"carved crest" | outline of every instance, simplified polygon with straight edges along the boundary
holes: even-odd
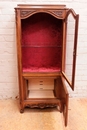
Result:
[[[20,14],[20,15],[22,19],[25,18],[29,17],[30,15],[35,13],[36,12],[44,12],[52,14],[56,16],[57,17],[62,19],[64,15],[62,14],[64,14],[64,10],[46,10],[48,11],[44,10],[37,10],[39,11],[35,10],[22,10]]]

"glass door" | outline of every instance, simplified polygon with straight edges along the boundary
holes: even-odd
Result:
[[[77,44],[78,28],[78,23],[79,15],[77,15],[71,8],[69,11],[68,9],[64,22],[64,31],[65,31],[64,35],[63,50],[63,58],[64,62],[63,60],[63,65],[61,65],[66,67],[62,67],[62,73],[64,77],[72,89],[73,90],[74,90],[74,86],[75,74],[76,58]]]

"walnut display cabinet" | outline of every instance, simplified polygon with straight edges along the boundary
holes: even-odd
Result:
[[[73,91],[74,89],[75,72],[76,56],[77,41],[78,29],[78,21],[79,15],[75,13],[73,9],[66,8],[66,6],[64,5],[19,5],[15,7],[16,25],[17,47],[18,68],[19,86],[20,111],[21,113],[24,112],[24,108],[27,107],[33,108],[36,107],[42,108],[49,107],[56,107],[56,105],[58,109],[64,116],[65,126],[67,126],[68,108],[68,103],[69,95],[66,86],[69,85]]]

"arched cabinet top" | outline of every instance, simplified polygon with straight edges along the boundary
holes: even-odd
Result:
[[[67,11],[68,11],[68,7],[67,9],[65,5],[18,5],[15,9],[16,12],[19,12],[20,16],[20,19],[25,19],[29,17],[34,14],[39,13],[47,13],[59,19],[65,19]]]

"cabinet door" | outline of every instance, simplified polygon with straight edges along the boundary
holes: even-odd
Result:
[[[63,49],[64,47],[63,51],[63,55],[64,59],[63,57],[64,60],[63,65],[66,67],[62,67],[62,73],[64,77],[68,83],[69,85],[72,89],[73,91],[74,89],[75,74],[76,58],[77,44],[78,28],[78,23],[79,15],[78,15],[71,9],[67,11],[67,14],[64,21],[65,28],[64,32],[65,30],[64,36],[65,40],[64,38]]]

